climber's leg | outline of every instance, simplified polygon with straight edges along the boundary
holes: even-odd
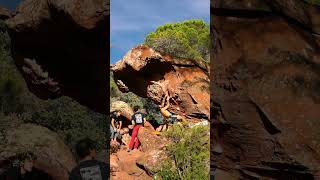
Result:
[[[140,141],[139,141],[138,137],[136,137],[135,146],[134,144],[134,149],[138,149],[139,145],[140,145]]]
[[[166,122],[163,126],[162,131],[166,131],[168,127],[168,124]]]
[[[163,125],[161,125],[155,129],[157,130],[155,131],[161,132],[161,131],[163,127]]]
[[[110,139],[113,140],[114,138],[115,131],[114,130],[112,126],[110,124]]]
[[[157,129],[156,127],[156,131],[157,131],[161,132],[163,128],[164,124],[164,119],[162,115],[157,121],[157,123],[160,125]]]
[[[138,132],[141,126],[142,125],[136,125],[133,130],[132,136],[131,139],[129,146],[129,149],[132,149],[133,148],[135,144],[135,140],[137,137]]]

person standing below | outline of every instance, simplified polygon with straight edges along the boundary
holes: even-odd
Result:
[[[76,145],[76,149],[77,157],[78,155],[80,161],[78,165],[71,171],[69,178],[69,180],[107,180],[110,172],[108,167],[106,163],[101,162],[97,160],[97,154],[95,144],[91,139],[81,139]]]
[[[133,109],[135,113],[134,113],[131,118],[133,126],[134,125],[132,134],[129,146],[128,152],[130,152],[133,148],[137,149],[138,148],[140,143],[138,137],[137,137],[139,129],[144,126],[144,124],[146,121],[145,115],[139,111],[140,107],[135,105]]]
[[[111,132],[110,140],[111,138],[111,144],[117,144],[117,138],[120,137],[120,131],[122,127],[122,120],[121,116],[122,112],[119,110],[116,111],[111,114],[111,115],[110,134]]]

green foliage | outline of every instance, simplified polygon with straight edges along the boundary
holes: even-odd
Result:
[[[23,90],[23,84],[21,75],[18,72],[10,56],[10,39],[7,31],[6,30],[6,25],[2,22],[4,21],[0,21],[0,96],[0,111],[4,113],[17,112],[21,111],[21,106],[18,102],[22,99],[16,94],[21,94]]]
[[[150,47],[162,53],[171,55],[182,58],[191,59],[198,63],[200,62],[208,63],[210,54],[209,50],[210,36],[210,30],[208,24],[201,20],[189,20],[181,22],[175,24],[169,23],[161,26],[157,28],[155,32],[152,32],[147,35],[145,39],[145,44]]]
[[[311,4],[318,5],[320,5],[320,0],[304,0],[307,2]]]
[[[159,174],[163,180],[176,179],[190,180],[197,179],[208,179],[209,175],[210,153],[209,140],[210,142],[209,126],[196,126],[192,128],[185,128],[181,125],[175,124],[164,135],[173,142],[166,148],[169,154],[172,161],[170,162],[168,161],[163,164]]]
[[[10,38],[8,33],[7,30],[7,25],[3,22],[5,21],[0,20],[0,49],[5,51],[9,52],[11,44]]]
[[[111,71],[110,76],[110,97],[117,97],[121,95],[121,93],[118,88],[113,78],[113,75]]]
[[[42,103],[41,108],[32,113],[31,122],[47,127],[51,129],[61,135],[67,145],[71,147],[75,144],[74,143],[83,138],[89,137],[91,139],[95,140],[98,144],[98,149],[102,149],[105,144],[106,140],[106,121],[105,116],[92,112],[86,108],[80,105],[75,101],[70,98],[66,97],[62,97],[56,100]]]

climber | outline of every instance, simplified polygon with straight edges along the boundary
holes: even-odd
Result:
[[[144,125],[146,121],[145,115],[139,111],[140,107],[135,105],[133,109],[135,113],[133,114],[131,120],[132,118],[132,124],[134,125],[132,134],[129,146],[128,152],[129,152],[134,148],[136,148],[137,149],[140,143],[138,138],[137,137],[139,129],[144,126]]]
[[[168,123],[174,123],[178,121],[178,120],[184,122],[182,123],[186,123],[185,119],[182,116],[174,114],[169,112],[168,109],[170,105],[170,101],[169,91],[173,92],[172,91],[172,88],[171,91],[168,87],[169,82],[170,81],[166,80],[162,82],[150,81],[150,82],[159,86],[160,86],[165,95],[165,96],[162,100],[162,102],[160,106],[159,104],[160,112],[162,115],[161,119],[158,120],[158,124],[160,125],[156,130],[157,133],[154,134],[159,134],[159,132],[164,131],[167,129],[168,129]],[[167,101],[167,105],[166,103]]]
[[[8,170],[5,174],[5,179],[8,180],[31,180],[36,178],[36,173],[34,173],[33,168],[34,161],[36,158],[34,154],[30,152],[25,152],[20,154],[14,160],[13,166],[8,169]]]
[[[111,120],[110,129],[111,137],[110,135],[111,143],[112,144],[117,144],[117,138],[120,138],[120,131],[122,127],[122,123],[121,112],[122,114],[121,110],[117,110],[111,114]]]
[[[77,155],[79,158],[79,163],[71,172],[69,178],[69,180],[85,180],[89,179],[100,180],[106,180],[110,172],[107,164],[96,160],[97,156],[95,142],[90,139],[83,139],[79,141],[78,141],[75,148]]]
[[[167,129],[168,129],[168,123],[172,123],[173,124],[177,122],[177,121],[181,121],[185,123],[185,121],[183,117],[179,115],[169,112],[168,109],[170,105],[170,101],[169,103],[170,98],[168,92],[166,92],[165,96],[162,100],[162,102],[160,106],[159,104],[160,112],[162,115],[163,116],[160,121],[157,122],[161,125],[155,130],[159,132],[164,131]]]

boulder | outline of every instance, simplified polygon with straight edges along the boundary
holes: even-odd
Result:
[[[118,156],[119,163],[118,163],[122,170],[126,172],[129,175],[135,176],[137,177],[143,174],[144,172],[144,170],[143,170],[136,165],[136,159],[142,155],[142,152],[139,151],[135,149],[129,154],[125,151],[119,151],[117,154],[117,158]]]
[[[151,123],[147,121],[146,121],[144,125],[144,128],[148,129],[150,132],[156,131],[155,130]]]
[[[139,130],[138,134],[138,138],[141,144],[142,148],[143,151],[146,152],[150,150],[161,150],[165,148],[165,147],[169,142],[169,141],[165,139],[160,136],[158,136],[152,133],[153,132],[148,129],[143,127],[142,126]]]
[[[29,151],[33,152],[37,157],[37,159],[34,164],[35,168],[50,175],[53,179],[58,180],[63,180],[68,179],[69,173],[76,165],[75,160],[70,150],[64,143],[57,134],[44,127],[36,125],[30,124],[22,124],[5,131],[4,139],[0,145],[0,161],[4,161],[16,156],[17,154]]]
[[[270,7],[269,6],[265,0],[217,0],[213,2],[212,1],[211,5],[216,11],[219,7],[219,9],[238,11],[242,10],[251,11],[271,11]]]
[[[137,165],[137,159],[138,159],[144,154],[138,150],[134,150],[129,153],[124,149],[121,149],[120,151],[115,154],[110,155],[110,166],[111,170],[110,179],[113,180],[133,180],[138,179],[145,180],[149,180],[153,179],[152,177],[148,176],[144,169]]]
[[[167,140],[151,133],[154,131],[146,128],[142,127],[139,131],[138,136],[140,143],[141,141],[142,151],[135,149],[128,153],[125,149],[120,149],[117,153],[110,155],[110,163],[112,174],[111,179],[118,179],[122,177],[127,177],[127,179],[133,179],[137,178],[142,179],[152,179],[151,177],[160,170],[162,164],[165,160],[169,159],[164,147],[168,144]]]
[[[120,169],[119,164],[119,160],[117,156],[112,154],[110,156],[110,168],[111,174],[114,172],[118,172]]]
[[[121,86],[125,86],[123,92],[129,91],[143,97],[152,99],[156,104],[161,104],[161,97],[164,95],[163,84],[169,92],[172,98],[170,109],[171,112],[197,120],[205,119],[210,117],[210,110],[209,106],[210,102],[209,91],[209,83],[210,83],[207,70],[193,63],[191,60],[174,58],[168,55],[163,55],[156,51],[144,45],[138,45],[138,46],[130,50],[123,58],[110,68],[113,72],[115,81],[121,81],[121,83],[117,83],[120,89],[122,90]]]
[[[148,174],[148,175],[152,176],[154,175],[161,170],[162,162],[163,164],[166,160],[170,160],[168,157],[167,153],[163,150],[155,149],[154,150],[150,150],[144,153],[144,155],[137,159],[137,164],[143,167]]]
[[[134,113],[132,109],[129,104],[125,103],[127,102],[119,101],[114,101],[113,103],[112,101],[110,108],[110,112],[116,111],[117,110],[121,110],[122,112],[122,116],[124,116],[127,120],[131,120],[131,117]]]
[[[5,20],[10,18],[11,16],[11,12],[7,9],[3,7],[0,7],[0,20]]]
[[[315,23],[320,15],[311,4],[307,6],[301,1],[291,1],[271,0],[266,2],[271,9],[268,13],[254,12],[250,9],[244,8],[240,11],[234,8],[226,9],[217,6],[213,6],[211,24],[213,31],[212,48],[211,89],[211,113],[213,121],[218,120],[216,112],[221,111],[224,121],[213,128],[211,134],[220,137],[212,142],[212,146],[221,142],[223,152],[217,154],[212,151],[211,164],[229,175],[238,179],[293,179],[312,179],[315,172],[319,172],[320,163],[319,156],[320,139],[318,135],[320,126],[317,120],[320,115],[318,85],[320,81],[319,67],[320,63],[319,48],[319,37],[314,32]],[[310,8],[314,8],[313,21],[308,14]]]
[[[80,103],[96,111],[107,114],[106,108],[108,95],[106,95],[107,77],[107,65],[106,61],[109,44],[108,40],[109,36],[108,32],[109,18],[109,1],[105,0],[82,1],[78,0],[52,0],[48,1],[28,0],[24,0],[19,5],[14,16],[6,20],[9,30],[14,54],[13,55],[15,63],[22,74],[27,84],[30,91],[42,99],[53,99],[64,95],[72,97]]]
[[[163,137],[152,134],[153,131],[146,128],[140,128],[138,134],[138,138],[141,143],[142,149],[144,153],[142,156],[137,159],[137,164],[143,167],[150,176],[152,176],[157,173],[160,169],[162,165],[162,163],[166,161],[166,160],[170,160],[167,153],[165,148],[169,143],[169,141]]]

